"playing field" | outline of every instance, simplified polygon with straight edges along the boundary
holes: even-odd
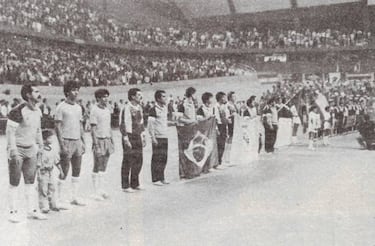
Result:
[[[178,180],[177,139],[175,128],[170,128],[170,138],[169,159],[166,172],[166,178],[172,182],[169,186],[157,187],[151,184],[150,162],[151,150],[149,143],[144,150],[144,164],[141,175],[141,183],[145,190],[134,194],[122,193],[120,186],[120,174],[122,154],[119,131],[114,131],[116,150],[109,163],[106,188],[112,199],[102,202],[96,202],[89,197],[92,192],[91,183],[92,155],[89,151],[84,156],[81,185],[81,195],[88,203],[86,207],[75,207],[71,210],[50,214],[47,221],[28,221],[18,224],[12,224],[7,221],[7,187],[8,181],[5,149],[6,139],[0,136],[1,151],[0,182],[0,245],[104,245],[108,246],[117,245],[242,245],[318,245],[375,245],[375,166],[373,162],[374,152],[360,150],[355,140],[356,134],[347,135],[334,138],[330,147],[326,148],[320,147],[315,151],[307,151],[307,144],[281,149],[272,155],[262,155],[259,161],[248,165],[228,167],[224,170],[210,173],[193,180],[183,181]],[[238,84],[233,85],[233,89],[245,94],[258,94],[252,85],[245,86],[247,82],[238,80]],[[216,92],[221,89],[213,82],[210,91]],[[232,86],[227,84],[224,91],[232,90]],[[88,133],[85,137],[90,147],[90,137]],[[305,137],[300,135],[301,142],[306,142]],[[257,89],[260,93],[262,88],[258,84]],[[209,89],[202,86],[199,91]]]

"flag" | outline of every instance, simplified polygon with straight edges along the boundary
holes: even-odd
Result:
[[[314,103],[318,108],[319,112],[321,116],[321,119],[324,120],[324,118],[323,113],[325,112],[325,108],[330,105],[329,104],[329,103],[326,97],[326,96],[319,92],[315,99]]]
[[[181,178],[186,178],[190,179],[199,176],[203,172],[207,172],[212,167],[217,165],[218,159],[216,132],[216,122],[214,117],[198,122],[199,123],[183,126],[177,126],[179,154],[179,173]]]
[[[230,161],[231,165],[238,165],[249,164],[254,161],[258,160],[258,155],[260,135],[260,118],[255,118],[251,119],[248,117],[243,118],[236,114],[234,120],[234,125],[232,145],[230,157]]]

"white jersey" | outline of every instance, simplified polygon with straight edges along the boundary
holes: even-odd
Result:
[[[320,120],[320,116],[319,114],[312,111],[309,113],[308,128],[308,132],[314,133],[318,132],[317,131],[321,126]]]
[[[101,108],[96,105],[93,105],[90,114],[90,124],[95,125],[96,125],[96,136],[99,138],[110,138],[111,136],[111,113],[109,108],[105,107],[106,108]]]
[[[80,105],[76,104],[72,104],[66,103],[66,101],[62,102],[57,106],[56,111],[55,120],[61,122],[62,134],[62,138],[76,140],[80,139],[81,135],[81,123],[83,120],[82,113],[82,109]]]
[[[290,110],[293,116],[293,124],[301,124],[301,120],[299,116],[296,108],[295,105],[292,105],[291,109],[290,107]]]
[[[325,130],[332,128],[331,127],[331,116],[330,112],[325,112],[327,111],[323,112],[324,119],[324,123],[323,126]]]

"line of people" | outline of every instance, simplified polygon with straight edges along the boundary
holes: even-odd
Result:
[[[18,212],[17,196],[21,175],[24,177],[28,217],[35,219],[46,219],[45,213],[71,208],[71,205],[80,206],[86,205],[79,195],[82,155],[88,151],[85,140],[82,107],[78,102],[80,86],[76,81],[68,81],[63,88],[65,99],[59,103],[55,111],[55,129],[42,129],[41,120],[43,114],[39,106],[42,98],[37,86],[30,84],[22,85],[21,96],[24,101],[9,111],[6,131],[9,174],[10,185],[9,190],[10,221],[18,223],[21,219]],[[124,192],[131,193],[142,190],[139,179],[143,163],[143,149],[146,145],[146,129],[151,139],[152,148],[151,171],[153,184],[160,186],[169,185],[164,173],[168,159],[168,126],[175,125],[181,126],[195,124],[202,120],[214,117],[216,121],[217,135],[218,163],[212,167],[217,170],[223,169],[223,163],[229,163],[234,125],[235,114],[253,119],[259,118],[264,128],[264,149],[266,153],[273,153],[278,134],[279,122],[282,118],[293,119],[293,137],[296,138],[296,133],[302,122],[297,105],[291,101],[287,102],[285,98],[280,102],[271,97],[266,104],[256,103],[256,96],[251,96],[244,106],[238,103],[235,92],[218,92],[215,96],[209,92],[202,93],[201,103],[199,107],[196,88],[190,87],[186,89],[184,100],[178,106],[176,111],[169,117],[167,93],[161,89],[155,92],[155,103],[148,111],[147,130],[144,123],[144,113],[142,91],[135,87],[128,91],[128,103],[121,109],[119,119],[123,156],[121,171],[121,187]],[[95,93],[96,104],[91,106],[89,119],[92,141],[93,162],[92,179],[94,191],[93,198],[99,201],[109,198],[108,193],[104,190],[108,163],[115,148],[111,125],[111,110],[108,105],[110,93],[105,89],[97,89]],[[334,108],[328,106],[323,114],[323,123],[316,107],[311,107],[308,117],[309,148],[314,149],[313,143],[322,131],[326,138],[333,130]],[[71,168],[71,196],[67,203],[67,176]],[[35,198],[34,182],[36,177],[38,181],[39,203]],[[259,130],[259,152],[262,148],[263,130]],[[180,178],[191,178],[180,167]],[[361,108],[360,115],[366,114],[366,108]],[[55,137],[58,144],[52,143]],[[325,137],[322,143],[328,144]],[[58,178],[54,175],[58,170]]]

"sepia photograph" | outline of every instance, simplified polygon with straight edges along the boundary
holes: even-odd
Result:
[[[375,119],[375,15],[375,0],[0,0],[0,246],[279,246],[375,246]]]

